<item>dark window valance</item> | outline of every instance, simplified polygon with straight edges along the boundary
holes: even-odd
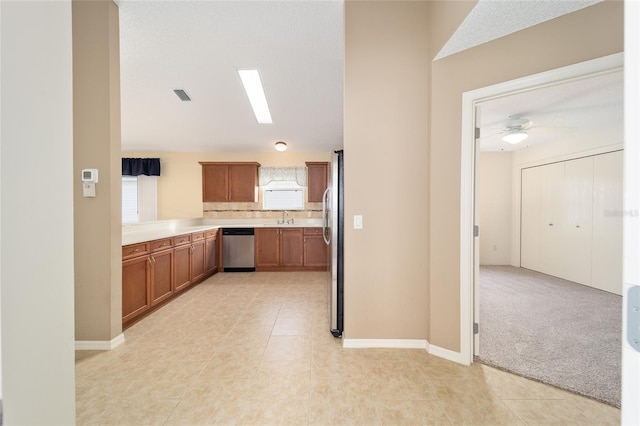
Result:
[[[122,158],[122,176],[137,176],[141,175],[154,176],[160,176],[160,158]]]

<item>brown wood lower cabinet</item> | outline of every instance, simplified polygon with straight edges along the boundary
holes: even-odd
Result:
[[[322,233],[322,228],[305,228],[304,233],[304,267],[324,270],[328,267],[329,247],[324,241]]]
[[[164,251],[157,252],[150,255],[151,263],[151,287],[151,305],[154,306],[158,304],[172,296],[174,289],[174,253],[172,248]]]
[[[140,315],[149,309],[151,305],[149,293],[150,275],[150,260],[148,254],[143,256],[123,261],[122,268],[122,311],[123,323],[128,321]]]
[[[218,257],[217,236],[218,229],[203,232],[181,235],[175,237],[123,246],[122,279],[122,320],[124,329],[172,298],[179,292],[217,272]]]
[[[217,272],[218,264],[218,253],[217,246],[218,242],[217,235],[217,230],[213,231],[207,231],[205,234],[206,239],[205,242],[205,274],[211,274]]]
[[[280,265],[284,267],[303,267],[303,228],[282,228],[280,231]]]
[[[264,268],[276,268],[280,266],[280,228],[256,228],[254,233],[255,241],[255,265],[257,270]]]
[[[190,285],[191,281],[191,244],[177,247],[174,249],[175,275],[175,291],[178,292]]]
[[[191,281],[197,281],[204,277],[205,273],[205,240],[200,240],[192,243],[191,250],[191,272],[192,276]]]
[[[255,263],[257,271],[282,270],[326,270],[328,263],[327,247],[322,238],[322,228],[305,228],[288,227],[284,228],[255,228]]]

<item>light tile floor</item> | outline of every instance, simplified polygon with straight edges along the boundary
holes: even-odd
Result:
[[[327,292],[324,273],[307,272],[220,273],[192,289],[125,331],[126,343],[111,351],[78,351],[76,363],[77,424],[256,425],[276,424],[309,425],[357,424],[364,425],[463,425],[617,425],[621,421],[618,409],[545,385],[478,364],[466,367],[429,355],[425,350],[393,349],[343,349],[339,339],[334,339],[328,331]]]

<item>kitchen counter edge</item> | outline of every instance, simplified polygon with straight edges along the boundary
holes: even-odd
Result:
[[[266,223],[234,223],[211,225],[202,225],[186,226],[173,229],[133,232],[123,232],[122,237],[122,246],[134,244],[182,235],[205,231],[213,229],[232,228],[302,228],[323,227],[315,221],[311,222],[288,224]]]

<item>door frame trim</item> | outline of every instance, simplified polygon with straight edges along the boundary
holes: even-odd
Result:
[[[560,84],[622,69],[624,54],[618,53],[517,79],[465,92],[462,96],[461,147],[460,254],[460,357],[464,364],[473,364],[474,344],[473,324],[474,318],[474,278],[477,274],[474,264],[477,254],[474,249],[474,239],[473,235],[475,199],[474,188],[476,178],[475,151],[475,108],[478,103],[505,96],[525,92],[542,87]]]

